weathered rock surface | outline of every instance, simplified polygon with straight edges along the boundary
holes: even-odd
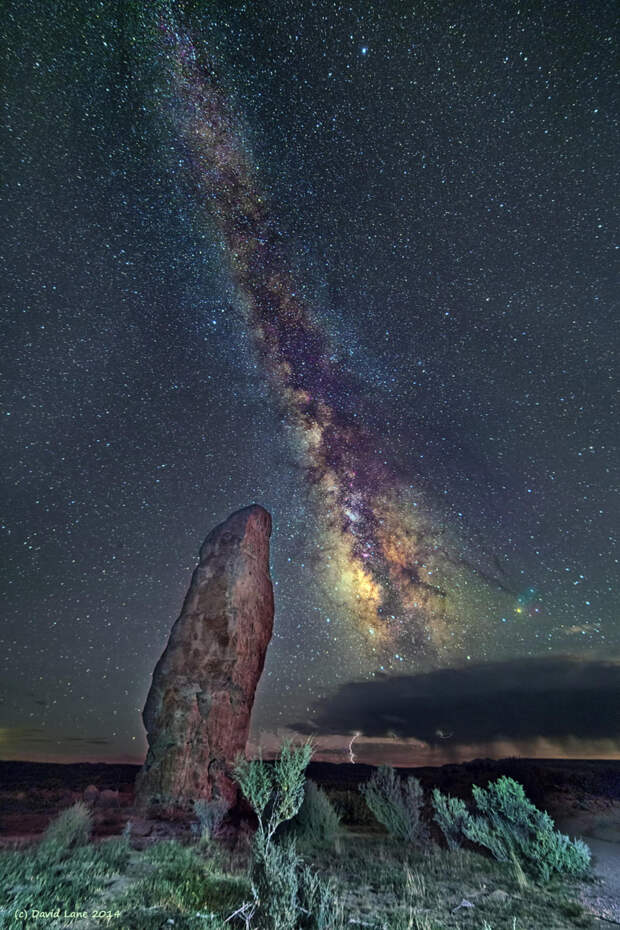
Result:
[[[273,592],[269,571],[269,541],[272,517],[261,506],[253,505],[234,513],[208,535],[201,549],[199,561],[179,617],[172,630],[167,645],[155,669],[143,714],[149,746],[147,757],[136,781],[136,806],[143,808],[158,804],[186,807],[193,798],[222,799],[231,807],[237,799],[237,787],[230,776],[235,756],[245,751],[256,687],[263,669],[266,651],[273,629]]]

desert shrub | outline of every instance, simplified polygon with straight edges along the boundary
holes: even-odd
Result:
[[[239,757],[233,773],[244,795],[253,807],[258,819],[258,829],[253,842],[253,859],[251,873],[254,900],[251,906],[257,909],[261,924],[270,930],[296,930],[299,909],[298,894],[298,870],[300,863],[293,842],[280,847],[273,838],[280,825],[296,816],[303,802],[305,771],[312,755],[312,747],[310,741],[297,748],[287,741],[282,748],[280,756],[272,768],[261,760],[249,760]]]
[[[253,807],[258,819],[258,829],[254,839],[251,875],[253,900],[244,905],[239,915],[249,923],[255,913],[261,930],[341,930],[345,923],[337,916],[342,913],[342,906],[338,904],[334,883],[326,883],[305,866],[298,854],[294,839],[283,842],[276,841],[275,835],[279,827],[297,815],[304,801],[305,770],[313,753],[310,741],[296,748],[288,742],[283,745],[280,756],[271,769],[261,759],[250,761],[239,758],[235,770],[235,777],[244,795]]]
[[[252,871],[252,880],[255,890],[261,926],[268,930],[297,930],[299,907],[299,872],[300,860],[297,855],[294,843],[279,844],[274,842],[256,845]]]
[[[197,826],[201,840],[209,841],[214,838],[222,824],[228,810],[228,806],[224,800],[214,800],[198,799],[193,802],[194,811],[197,817],[199,822]]]
[[[368,806],[378,821],[384,825],[390,834],[402,841],[409,843],[416,843],[426,838],[427,832],[421,817],[423,802],[423,790],[418,780],[412,776],[404,780],[399,777],[393,767],[381,766],[366,784],[362,785],[360,789]]]
[[[572,840],[566,835],[555,829],[553,821],[546,812],[541,815],[545,818],[544,825],[538,829],[535,837],[530,837],[528,842],[522,843],[522,851],[542,882],[548,882],[554,873],[572,876],[579,876],[585,874],[589,869],[591,857],[590,849],[584,841],[577,838]]]
[[[537,809],[526,796],[522,785],[510,778],[503,776],[483,789],[474,785],[472,789],[479,815],[468,813],[463,803],[450,806],[447,802],[457,800],[443,798],[440,802],[441,817],[446,821],[447,828],[453,835],[458,829],[469,840],[488,849],[498,861],[519,863],[540,881],[547,883],[554,874],[579,875],[587,871],[590,861],[590,850],[584,842],[578,839],[573,840],[557,831],[550,815]],[[444,826],[438,821],[445,833]]]
[[[305,864],[297,854],[294,840],[286,842],[272,842],[256,849],[252,877],[253,900],[248,902],[233,915],[245,920],[246,927],[255,926],[263,930],[345,930],[344,905],[338,894],[335,879],[325,879]],[[255,914],[259,922],[252,922]]]
[[[298,812],[304,800],[304,773],[312,755],[312,746],[309,740],[299,747],[295,747],[288,741],[283,744],[280,755],[272,769],[260,760],[248,760],[238,757],[233,776],[258,817],[258,842],[271,843],[279,825],[293,818]]]
[[[433,818],[439,825],[450,849],[457,849],[461,844],[464,823],[469,815],[464,801],[441,793],[436,787],[432,795],[432,802],[434,810]]]
[[[82,802],[77,802],[71,807],[61,812],[48,826],[41,841],[40,848],[42,853],[65,850],[88,843],[92,829],[92,814],[89,808]]]
[[[333,848],[337,841],[341,831],[339,815],[324,791],[311,780],[307,780],[305,784],[303,803],[294,821],[296,835],[301,844],[315,850]]]
[[[475,786],[471,789],[482,818],[473,818],[464,825],[465,835],[472,840],[488,847],[500,861],[508,861],[514,853],[542,882],[547,882],[555,872],[578,876],[588,870],[590,859],[590,850],[580,839],[572,841],[554,828],[554,822],[548,813],[539,811],[527,798],[522,785],[510,778],[503,776],[494,783],[490,783],[486,789]]]
[[[326,790],[326,794],[338,812],[341,819],[342,823],[350,825],[369,825],[377,823],[375,818],[358,790],[340,790],[331,788]]]

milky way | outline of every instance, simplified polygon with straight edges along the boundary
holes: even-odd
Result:
[[[501,586],[489,582],[458,555],[458,545],[434,519],[433,510],[420,490],[383,458],[380,438],[359,423],[356,407],[361,389],[340,371],[328,337],[300,295],[274,216],[257,181],[257,171],[238,116],[228,99],[205,48],[196,48],[190,36],[167,17],[161,20],[162,35],[169,48],[173,75],[172,108],[203,211],[215,220],[249,328],[272,386],[293,432],[295,448],[309,484],[320,527],[320,577],[336,603],[343,607],[371,652],[414,647],[420,658],[456,655],[463,649],[463,603],[473,596],[500,596]]]
[[[255,500],[272,512],[271,568],[276,604],[275,627],[253,714],[253,737],[317,720],[339,752],[364,760],[364,733],[373,732],[379,759],[387,752],[368,717],[385,700],[381,731],[417,721],[393,678],[421,678],[418,697],[449,680],[457,714],[418,712],[419,735],[444,748],[463,738],[463,753],[488,754],[466,726],[517,676],[516,709],[533,689],[546,720],[548,660],[569,655],[599,663],[620,655],[617,567],[615,282],[616,8],[610,0],[573,4],[341,2],[337,0],[154,0],[122,3],[58,0],[8,0],[0,25],[6,81],[0,139],[2,154],[2,400],[0,754],[9,758],[144,759],[142,712],[152,672],[178,615],[205,535],[231,513]],[[584,738],[572,661],[556,694],[576,693],[564,726]],[[369,683],[365,715],[343,700],[358,682]],[[508,753],[556,751],[528,736],[527,746],[502,744]],[[593,665],[591,706],[609,699]],[[471,681],[481,695],[470,715],[465,699]]]

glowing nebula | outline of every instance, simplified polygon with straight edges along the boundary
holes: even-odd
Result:
[[[222,89],[204,50],[199,55],[189,36],[169,19],[161,22],[173,69],[173,104],[178,131],[192,167],[198,198],[205,212],[215,221],[227,254],[232,275],[261,360],[292,429],[296,451],[309,482],[320,525],[321,555],[320,575],[331,597],[346,611],[372,653],[389,655],[402,640],[419,656],[458,655],[462,648],[463,604],[484,581],[450,552],[458,551],[445,538],[445,530],[435,528],[430,509],[383,459],[380,440],[359,423],[342,398],[351,396],[351,387],[336,366],[328,339],[299,294],[266,199],[257,184],[257,173],[239,119]]]

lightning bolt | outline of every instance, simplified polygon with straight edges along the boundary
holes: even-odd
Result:
[[[356,731],[352,737],[348,745],[349,757],[351,764],[356,764],[355,754],[353,750],[354,741],[362,735],[359,731]]]

